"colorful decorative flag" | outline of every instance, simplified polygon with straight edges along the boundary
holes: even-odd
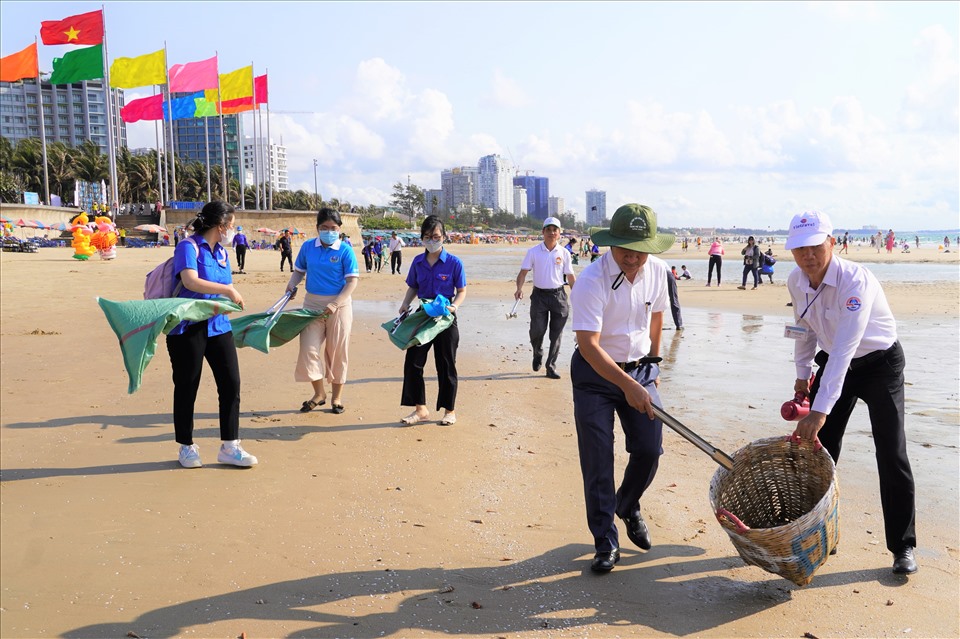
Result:
[[[224,101],[220,103],[220,112],[224,114],[235,114],[254,110],[253,100],[253,96],[241,98]]]
[[[159,94],[154,96],[130,101],[120,111],[121,119],[125,122],[130,123],[143,120],[147,121],[163,119],[164,113],[164,107],[163,96]]]
[[[264,75],[258,76],[254,78],[254,101],[257,108],[261,104],[268,102],[268,89],[267,76],[265,73]]]
[[[195,117],[196,109],[196,100],[203,97],[203,92],[198,92],[185,97],[175,98],[171,100],[172,108],[172,119],[186,119]],[[164,120],[170,119],[169,115],[168,103],[164,102],[162,107]]]
[[[250,97],[254,95],[253,86],[253,67],[251,65],[241,68],[229,73],[220,75],[220,80],[219,87],[221,98],[224,102],[241,98]]]
[[[38,75],[38,63],[37,44],[34,42],[21,51],[0,58],[0,81],[7,82],[14,82],[26,78],[36,78]]]
[[[110,87],[115,88],[133,88],[150,85],[166,84],[165,50],[162,50],[132,58],[126,57],[117,58],[110,66]]]
[[[215,56],[207,60],[171,66],[169,76],[169,88],[173,93],[202,91],[217,86],[217,76],[218,72],[217,57]]]
[[[103,52],[103,45],[97,45],[83,48],[68,52],[61,58],[53,58],[53,71],[49,79],[50,84],[67,84],[84,80],[100,79],[104,77]]]
[[[194,117],[209,117],[218,115],[217,104],[218,103],[209,101],[205,97],[195,98],[196,111],[195,109]]]
[[[73,44],[102,44],[104,37],[104,30],[102,10],[98,10],[87,13],[70,16],[60,21],[42,21],[40,34],[42,42],[46,45]]]

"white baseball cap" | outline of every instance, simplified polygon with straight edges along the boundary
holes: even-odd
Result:
[[[552,225],[557,227],[557,228],[562,230],[562,225],[559,219],[555,217],[547,217],[543,222],[543,228]]]
[[[824,213],[815,210],[801,213],[794,216],[790,224],[788,236],[784,247],[789,250],[797,248],[817,246],[823,243],[833,232],[833,226],[828,216]]]

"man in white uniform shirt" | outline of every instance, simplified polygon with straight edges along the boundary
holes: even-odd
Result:
[[[880,496],[884,519],[886,547],[894,554],[893,573],[910,574],[918,570],[913,551],[916,545],[914,480],[907,455],[904,428],[904,352],[898,340],[895,321],[879,282],[868,269],[832,254],[836,243],[830,219],[823,212],[809,211],[793,216],[785,248],[791,250],[797,266],[790,274],[787,281],[796,321],[786,329],[787,336],[795,339],[796,392],[809,393],[811,412],[798,423],[794,436],[820,441],[836,462],[840,455],[845,428],[858,399],[862,399],[868,406],[880,481]],[[820,367],[811,387],[809,381],[814,361]]]
[[[533,350],[532,370],[539,371],[543,362],[542,342],[548,328],[550,344],[546,361],[546,377],[553,379],[561,379],[555,368],[560,349],[562,334],[568,318],[569,304],[564,285],[565,280],[573,290],[575,276],[572,269],[572,253],[559,245],[562,224],[556,217],[547,217],[543,224],[543,242],[528,250],[523,260],[516,281],[515,300],[522,299],[527,273],[533,270],[533,290],[530,297],[530,324],[529,335]]]
[[[390,257],[391,273],[401,274],[402,253],[401,250],[405,245],[405,244],[402,238],[398,237],[396,231],[393,231],[388,246],[388,250]]]
[[[668,267],[663,261],[648,255],[661,253],[674,244],[673,235],[657,232],[656,214],[649,207],[631,203],[616,210],[609,229],[595,233],[590,237],[596,246],[611,246],[610,250],[583,270],[571,295],[577,346],[571,361],[574,409],[588,526],[594,538],[596,552],[590,568],[595,572],[608,573],[621,556],[615,515],[623,519],[629,539],[643,550],[651,547],[650,533],[640,511],[640,498],[655,476],[662,451],[662,423],[653,416],[652,404],[661,405],[657,390],[663,313],[668,307],[667,285]],[[619,489],[614,486],[614,413],[619,416],[629,457]]]

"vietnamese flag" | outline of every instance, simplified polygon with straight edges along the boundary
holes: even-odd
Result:
[[[0,58],[0,81],[7,82],[14,82],[26,78],[36,78],[38,75],[38,65],[37,44],[35,42],[19,52]]]
[[[40,34],[43,43],[47,45],[74,44],[102,44],[104,37],[104,30],[102,9],[88,13],[75,15],[58,21],[42,21]]]

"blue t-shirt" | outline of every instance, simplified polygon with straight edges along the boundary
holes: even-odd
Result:
[[[232,284],[232,277],[228,254],[225,248],[218,243],[213,247],[200,235],[194,235],[191,239],[196,242],[196,249],[191,241],[182,241],[175,247],[174,262],[174,273],[177,278],[184,269],[196,270],[199,278],[216,283]],[[211,337],[232,331],[227,314],[218,314],[208,320],[207,335]],[[196,299],[213,299],[221,296],[217,294],[205,294],[192,291],[183,286],[178,297]],[[168,334],[173,335],[182,334],[191,322],[183,321]]]
[[[294,264],[295,269],[306,274],[306,286],[307,292],[317,295],[329,296],[339,294],[346,284],[347,277],[359,277],[359,266],[352,247],[340,240],[328,247],[323,246],[320,240],[316,239],[302,244]]]
[[[424,299],[433,299],[440,293],[452,301],[455,296],[457,290],[466,286],[465,274],[462,261],[444,249],[440,253],[438,261],[431,267],[427,261],[427,252],[425,251],[414,258],[408,272],[406,280],[407,285],[416,289],[418,297]]]

